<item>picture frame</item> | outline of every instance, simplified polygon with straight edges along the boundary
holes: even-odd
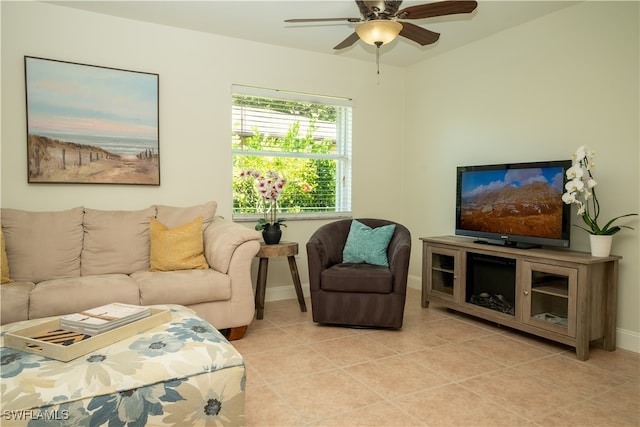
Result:
[[[28,56],[24,56],[27,132],[27,167],[28,183],[113,184],[160,185],[159,120],[159,74],[113,68]]]

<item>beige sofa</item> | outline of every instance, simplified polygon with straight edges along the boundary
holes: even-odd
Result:
[[[216,202],[210,202],[199,206],[177,207],[158,205],[135,211],[99,210],[81,207],[55,212],[36,212],[4,208],[0,210],[0,220],[4,245],[2,274],[4,283],[0,287],[0,323],[4,323],[71,313],[113,302],[147,305],[160,304],[179,304],[189,307],[231,339],[241,338],[254,316],[254,299],[250,273],[251,262],[259,249],[260,233],[215,216]]]

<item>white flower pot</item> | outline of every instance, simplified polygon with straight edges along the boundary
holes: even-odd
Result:
[[[611,248],[613,236],[611,235],[590,235],[590,242],[591,252],[592,256],[599,257],[606,257],[610,255]]]

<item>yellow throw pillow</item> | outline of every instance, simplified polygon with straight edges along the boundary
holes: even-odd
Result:
[[[1,263],[0,268],[1,272],[1,281],[0,279],[1,284],[11,283],[14,281],[10,277],[9,266],[7,257],[6,252],[6,248],[5,243],[4,234],[1,230],[1,225],[0,227],[0,235],[1,257]]]
[[[204,269],[209,268],[203,252],[203,238],[202,225],[203,217],[199,216],[195,220],[172,229],[170,229],[155,218],[152,218],[150,222],[150,259],[151,271],[166,271],[196,269]]]

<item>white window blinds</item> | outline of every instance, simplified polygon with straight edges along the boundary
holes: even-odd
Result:
[[[232,140],[234,197],[233,204],[234,219],[247,218],[260,214],[264,207],[254,188],[239,178],[241,171],[251,169],[261,171],[276,170],[287,179],[287,184],[278,201],[278,211],[286,216],[323,216],[349,213],[351,209],[351,154],[352,114],[351,99],[327,97],[241,86],[232,86]]]

